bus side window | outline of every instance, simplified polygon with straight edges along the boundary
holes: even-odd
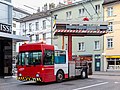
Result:
[[[52,50],[45,50],[45,51],[44,55],[45,53],[44,57],[44,62],[43,60],[44,65],[53,65],[54,63],[54,54]]]

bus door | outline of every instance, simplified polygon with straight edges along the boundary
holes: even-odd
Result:
[[[44,53],[43,63],[44,67],[44,80],[47,82],[51,81],[55,81],[54,68],[54,51],[50,50],[45,50]]]

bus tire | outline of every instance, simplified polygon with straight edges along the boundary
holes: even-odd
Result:
[[[87,75],[86,76],[86,71],[83,69],[81,73],[81,79],[85,79]]]
[[[64,73],[60,70],[59,72],[58,70],[56,77],[56,81],[59,83],[63,81],[64,77]]]

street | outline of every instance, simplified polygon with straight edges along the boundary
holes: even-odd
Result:
[[[120,76],[110,76],[106,75],[108,76],[104,75],[92,75],[91,77],[90,75],[88,79],[83,79],[71,80],[67,80],[61,83],[51,82],[53,83],[41,83],[37,84],[34,82],[23,82],[17,81],[5,83],[1,83],[0,86],[0,90],[120,90]]]

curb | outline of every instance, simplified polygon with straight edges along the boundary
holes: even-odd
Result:
[[[98,75],[109,76],[120,76],[120,74],[92,74],[94,75]]]

